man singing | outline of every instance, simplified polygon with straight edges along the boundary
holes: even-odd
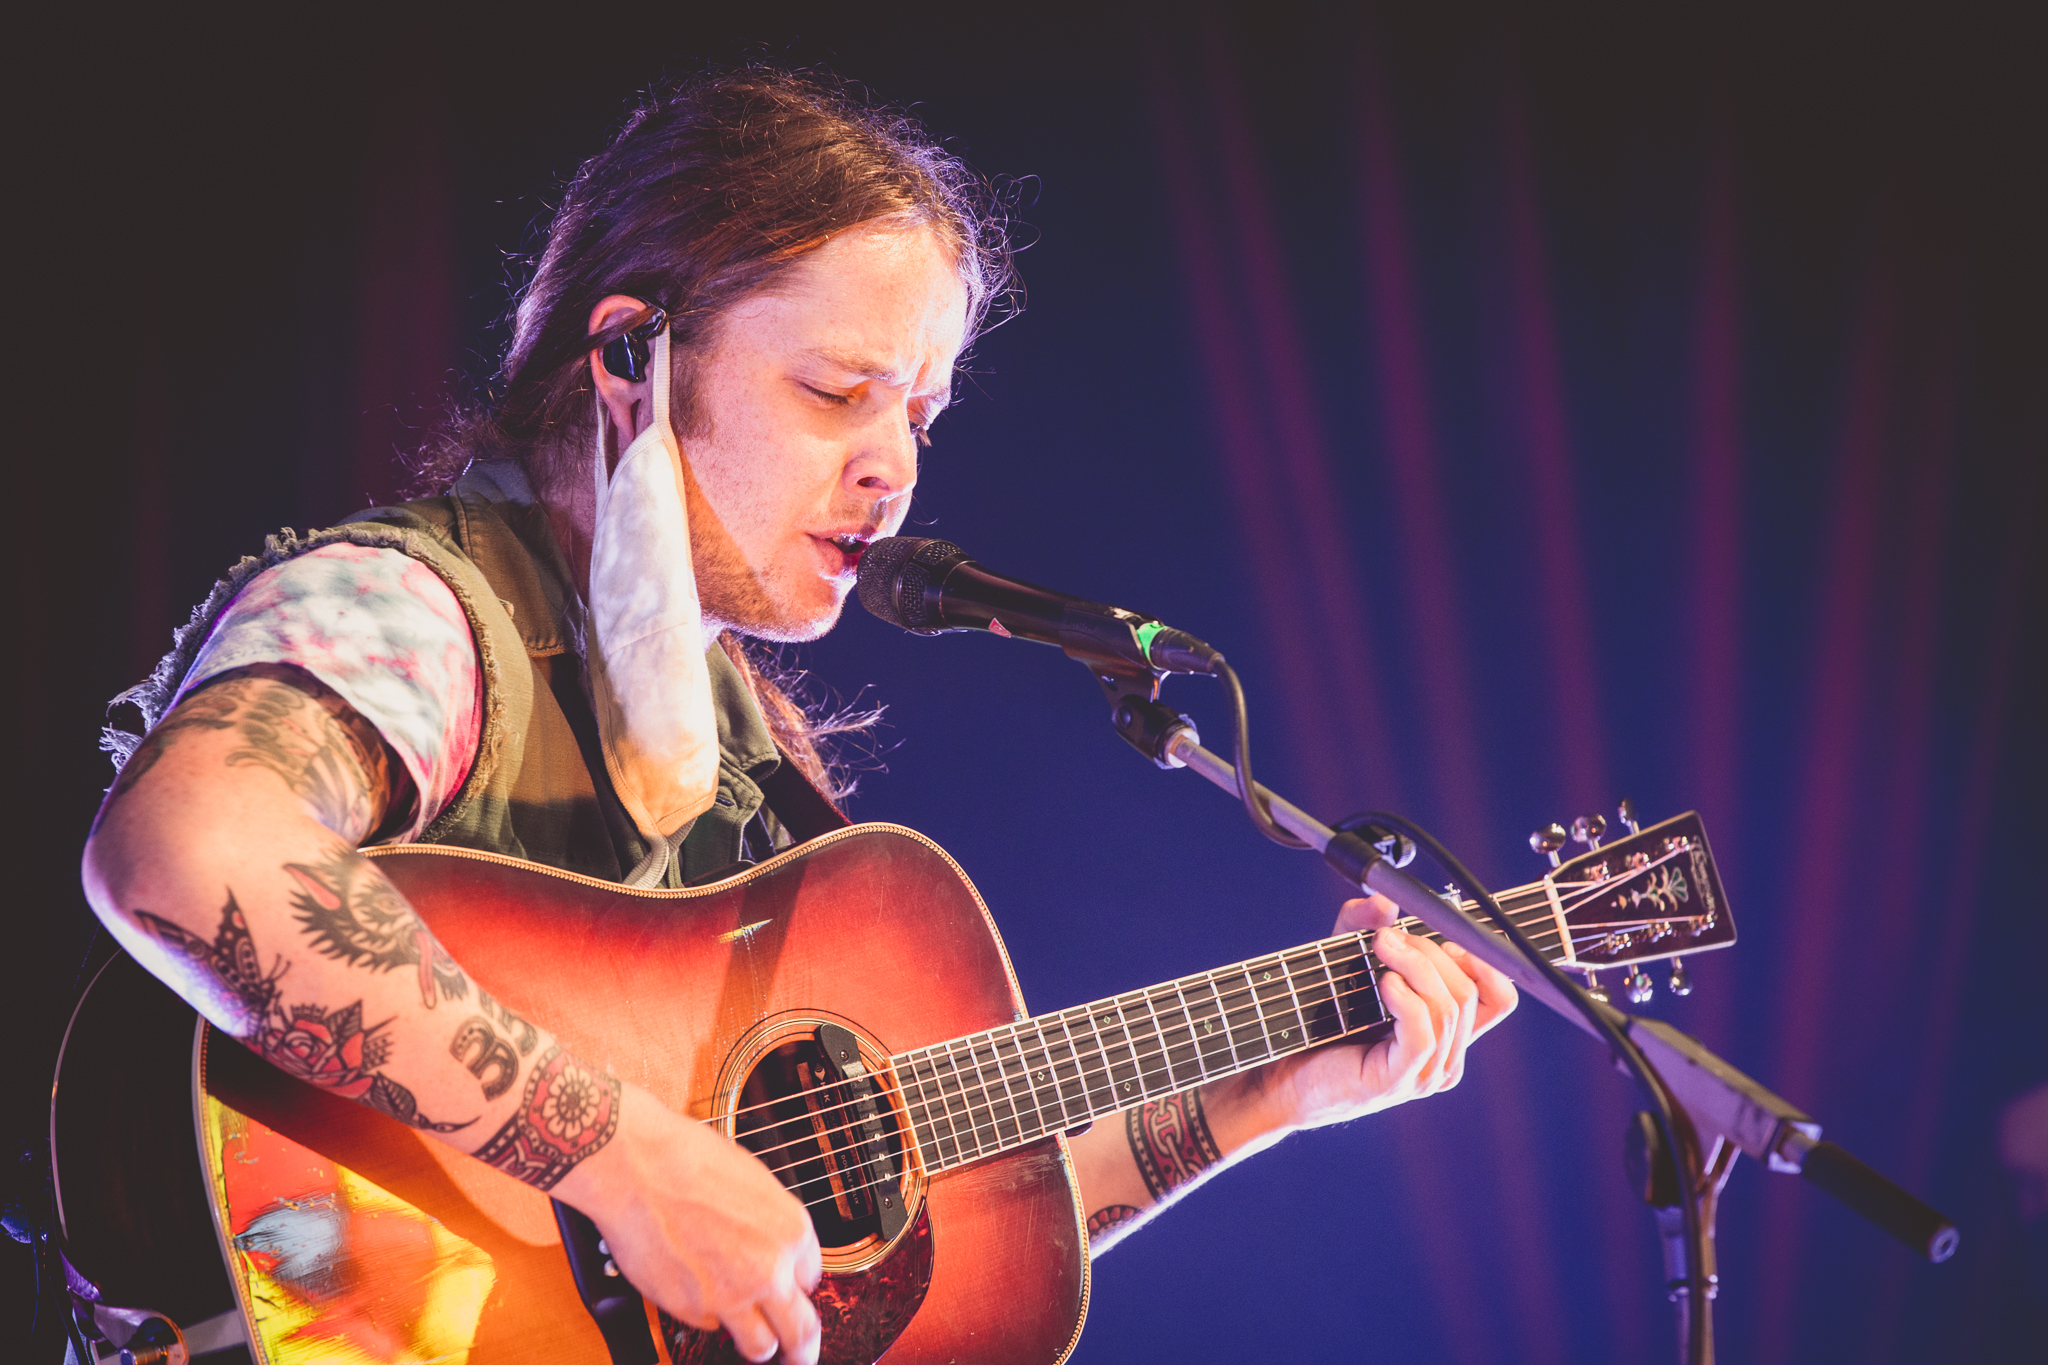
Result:
[[[528,284],[492,400],[446,433],[447,494],[370,512],[247,561],[211,597],[138,700],[153,726],[127,757],[86,850],[83,878],[95,909],[126,949],[224,1030],[282,1069],[409,1124],[586,1212],[629,1281],[682,1322],[727,1328],[748,1359],[817,1359],[820,1247],[805,1209],[750,1152],[561,1048],[543,1017],[523,1021],[535,1044],[479,1078],[450,1044],[492,982],[472,979],[359,848],[412,841],[492,851],[638,887],[677,887],[788,846],[795,804],[832,790],[806,715],[750,657],[746,641],[810,641],[837,622],[864,543],[896,532],[908,512],[925,435],[948,403],[956,360],[1011,282],[1001,225],[976,180],[916,127],[811,77],[754,69],[696,80],[647,103],[570,184]],[[1146,1105],[1071,1141],[1096,1253],[1204,1178],[1295,1130],[1355,1117],[1456,1085],[1471,1041],[1515,1007],[1513,987],[1461,950],[1378,928],[1393,1035],[1373,1046],[1333,1045]],[[1339,930],[1392,925],[1392,906],[1375,898],[1344,905]]]

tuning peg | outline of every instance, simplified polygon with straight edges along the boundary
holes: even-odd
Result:
[[[1603,1004],[1610,1003],[1610,996],[1607,990],[1598,981],[1597,973],[1589,969],[1586,974],[1586,991],[1591,998]]]
[[[1569,836],[1561,824],[1554,822],[1533,832],[1528,838],[1532,850],[1541,855],[1546,855],[1553,867],[1560,865],[1561,860],[1558,852],[1566,842]]]
[[[1633,801],[1625,797],[1619,802],[1618,815],[1621,824],[1629,831],[1630,835],[1640,834],[1640,827]]]
[[[1692,990],[1690,978],[1683,965],[1682,958],[1675,957],[1671,958],[1671,970],[1667,985],[1671,993],[1678,996],[1688,996]]]
[[[1590,849],[1599,849],[1600,840],[1607,827],[1605,817],[1597,812],[1577,817],[1571,828],[1571,838],[1586,845]]]
[[[1642,1004],[1649,1002],[1654,997],[1654,982],[1639,966],[1631,966],[1624,982],[1631,1003]]]

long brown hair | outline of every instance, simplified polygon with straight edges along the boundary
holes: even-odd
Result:
[[[593,403],[586,355],[608,336],[588,336],[587,321],[598,300],[619,293],[663,305],[672,321],[672,408],[679,433],[697,429],[694,378],[723,314],[840,231],[885,219],[924,225],[950,249],[968,296],[969,338],[986,326],[993,310],[1018,298],[1004,214],[992,189],[909,117],[863,100],[844,85],[819,75],[755,65],[695,78],[644,99],[606,149],[584,163],[566,188],[530,277],[513,304],[509,345],[486,400],[458,413],[416,464],[416,487],[439,491],[474,458],[508,458],[524,464],[539,489],[555,483],[556,463],[589,458]],[[827,733],[859,729],[874,713],[821,714],[803,704],[772,652],[722,640],[748,675],[776,738],[813,780],[836,798],[850,790],[818,749]]]

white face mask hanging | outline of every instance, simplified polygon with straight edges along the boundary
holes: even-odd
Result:
[[[619,799],[653,849],[625,882],[633,886],[660,885],[691,822],[714,803],[718,779],[717,728],[705,655],[707,646],[692,561],[681,455],[669,418],[669,333],[665,326],[654,338],[651,361],[652,421],[626,449],[608,479],[604,437],[608,415],[601,397],[597,401],[596,506],[590,573],[590,628],[586,636],[587,663],[607,771]]]

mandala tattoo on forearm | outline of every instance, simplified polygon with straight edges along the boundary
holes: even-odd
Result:
[[[476,1121],[442,1122],[421,1114],[411,1091],[378,1070],[391,1058],[390,1020],[365,1026],[361,1000],[335,1010],[314,1004],[284,1004],[279,983],[291,966],[281,955],[264,968],[242,911],[231,892],[223,909],[220,927],[212,943],[149,911],[134,912],[143,929],[187,963],[188,996],[211,1018],[221,1022],[244,1044],[286,1073],[419,1129],[445,1133],[459,1130]]]
[[[1199,1091],[1190,1089],[1125,1111],[1127,1138],[1145,1184],[1155,1199],[1161,1199],[1192,1181],[1222,1159],[1206,1122]]]
[[[544,1051],[530,1074],[519,1109],[474,1155],[480,1160],[540,1190],[551,1189],[576,1165],[602,1148],[616,1131],[622,1094],[622,1082],[579,1061],[557,1044]]]
[[[292,905],[300,924],[321,954],[379,973],[403,967],[415,967],[423,1005],[431,1010],[442,997],[455,1002],[467,999],[470,987],[463,973],[396,888],[366,858],[338,843],[317,863],[285,865],[300,889],[293,893]]]

